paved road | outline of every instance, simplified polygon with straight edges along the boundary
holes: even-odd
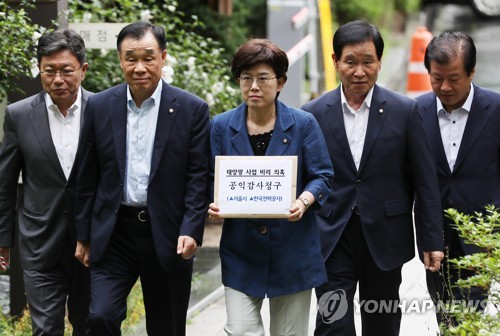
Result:
[[[403,313],[400,335],[405,336],[435,336],[438,330],[433,309],[428,309],[430,300],[426,292],[425,279],[425,273],[419,259],[415,258],[403,267],[403,279],[400,294],[402,302],[407,302],[407,312]],[[199,313],[190,318],[187,325],[187,336],[225,336],[223,329],[226,316],[224,298],[220,296]],[[309,335],[313,335],[316,310],[316,304],[314,296],[311,301],[310,314],[310,322]],[[268,330],[269,322],[269,310],[268,303],[265,302],[262,309],[262,314],[266,330]],[[361,330],[360,323],[360,315],[356,313],[356,326],[359,335]],[[221,295],[224,293],[220,290],[214,295]]]

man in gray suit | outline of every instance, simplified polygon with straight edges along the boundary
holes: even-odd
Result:
[[[66,29],[46,33],[39,40],[37,54],[43,92],[7,106],[4,123],[4,137],[0,147],[0,262],[4,269],[9,265],[9,252],[14,243],[18,181],[21,172],[22,178],[23,195],[17,205],[18,209],[20,262],[23,269],[24,281],[32,321],[33,335],[63,335],[66,304],[68,309],[68,317],[73,327],[73,335],[83,335],[90,300],[89,271],[74,258],[76,243],[73,215],[74,201],[75,159],[83,112],[90,93],[81,87],[87,68],[84,40],[74,31]]]

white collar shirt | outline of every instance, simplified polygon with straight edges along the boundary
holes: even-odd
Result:
[[[124,188],[124,198],[123,203],[130,206],[143,207],[147,206],[147,195],[151,166],[153,148],[156,131],[162,88],[162,81],[159,81],[157,87],[152,95],[142,103],[141,107],[137,107],[131,95],[129,87],[127,85],[127,109],[126,172],[126,176]]]
[[[464,131],[466,126],[472,103],[474,92],[474,88],[471,83],[471,88],[468,96],[462,107],[454,110],[450,113],[445,110],[439,98],[436,98],[437,102],[437,114],[444,151],[451,171],[453,171],[456,162]]]
[[[50,131],[52,139],[59,161],[61,167],[67,180],[68,180],[73,166],[77,150],[81,124],[81,113],[82,91],[80,87],[77,94],[77,98],[72,106],[68,109],[66,117],[61,113],[57,105],[54,103],[49,94],[45,94],[45,101]]]
[[[373,88],[372,86],[366,97],[359,109],[355,110],[348,104],[342,88],[341,89],[341,102],[343,113],[343,117],[345,129],[351,152],[356,168],[359,170],[365,139],[368,122],[369,113],[373,92]]]

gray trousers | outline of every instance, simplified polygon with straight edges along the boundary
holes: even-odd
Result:
[[[32,336],[64,336],[65,324],[66,308],[68,313],[68,319],[73,328],[73,336],[80,336],[85,334],[85,324],[88,316],[90,300],[90,279],[89,270],[87,269],[74,258],[67,258],[66,261],[60,262],[53,269],[41,271],[24,270],[23,275],[29,309],[32,320]]]
[[[278,297],[269,298],[270,318],[270,336],[307,336],[308,332],[312,289]],[[262,320],[261,309],[264,299],[250,296],[228,287],[225,287],[225,297],[227,317],[227,321],[224,329],[227,335],[254,336],[264,336],[265,332]]]

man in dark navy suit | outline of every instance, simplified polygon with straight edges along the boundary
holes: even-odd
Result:
[[[184,335],[192,272],[193,255],[201,244],[208,202],[209,142],[209,110],[206,102],[187,92],[167,84],[161,78],[166,52],[165,31],[161,28],[142,21],[125,26],[118,35],[117,46],[121,65],[126,83],[96,94],[94,99],[88,101],[80,146],[81,165],[78,176],[76,222],[78,244],[75,255],[91,269],[91,303],[87,334],[97,336],[120,335],[121,322],[126,318],[126,299],[136,280],[140,277],[144,300],[148,335]]]
[[[441,195],[441,204],[443,209],[454,208],[461,212],[472,215],[476,212],[484,212],[486,204],[500,207],[500,93],[481,88],[473,83],[476,61],[476,48],[471,37],[461,32],[445,32],[431,40],[426,50],[424,63],[429,73],[433,91],[416,98],[429,140],[432,146]],[[466,242],[451,225],[450,219],[444,217],[444,233],[447,257],[443,262],[442,274],[427,272],[427,285],[433,300],[474,300],[468,303],[475,307],[484,308],[487,290],[475,287],[468,291],[456,287],[456,280],[474,275],[472,271],[458,269],[448,262],[448,258],[456,258],[479,252],[479,247]],[[438,313],[438,320],[445,322]],[[452,288],[443,285],[448,283]]]
[[[437,271],[443,256],[442,219],[437,182],[431,150],[426,138],[416,102],[377,85],[376,82],[381,65],[384,42],[377,28],[361,19],[343,25],[336,31],[333,41],[333,61],[342,83],[338,88],[302,106],[316,117],[323,131],[335,172],[331,195],[317,214],[323,254],[329,281],[315,289],[320,305],[326,303],[324,307],[319,306],[315,335],[355,335],[353,299],[359,282],[359,300],[375,300],[379,305],[398,306],[402,265],[415,256],[413,221],[414,212],[417,244],[426,269]],[[372,312],[361,309],[362,335],[399,335],[401,311],[397,308]],[[333,321],[329,318],[334,302],[328,305],[328,297],[337,297],[347,301],[346,314]]]

